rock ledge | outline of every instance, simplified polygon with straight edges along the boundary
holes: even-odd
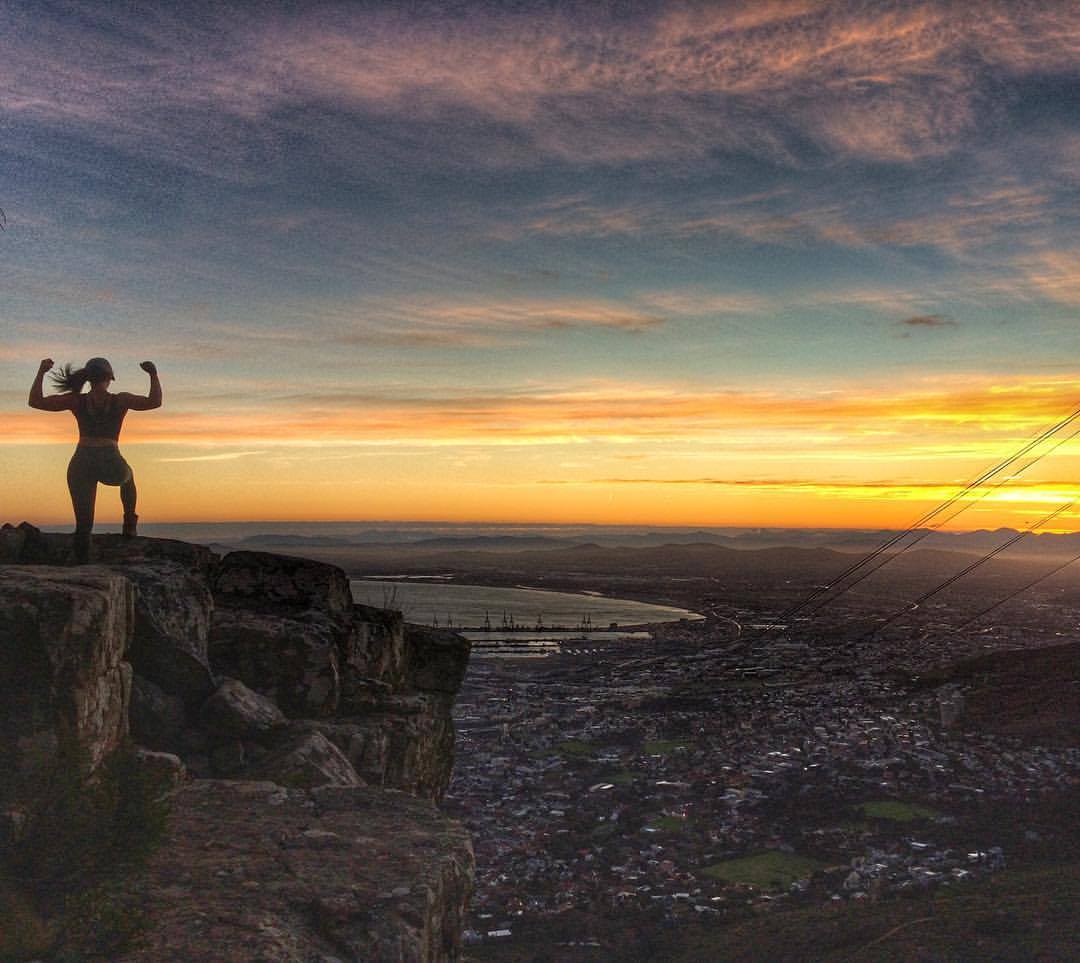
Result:
[[[155,923],[141,948],[120,959],[144,963],[169,959],[198,963],[242,961],[418,961],[458,959],[466,901],[471,893],[473,857],[471,842],[463,827],[441,815],[431,802],[402,793],[365,787],[324,787],[313,790],[289,790],[272,783],[200,780],[178,791],[170,839],[139,882],[137,898]]]

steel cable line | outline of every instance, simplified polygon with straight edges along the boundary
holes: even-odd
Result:
[[[945,580],[904,607],[896,611],[868,633],[859,639],[858,644],[871,640],[882,630],[901,616],[918,608],[925,602],[1011,547],[1028,535],[1033,529],[1047,524],[1075,503],[1075,499],[1064,504],[1023,531],[1016,534],[1006,541]]]
[[[1007,458],[985,471],[943,502],[923,515],[903,531],[892,536],[861,559],[852,564],[826,584],[814,590],[806,597],[784,612],[757,633],[754,639],[773,630],[777,625],[793,617],[814,601],[833,589],[837,585],[866,565],[872,562],[889,549],[953,505],[971,491],[981,486],[1077,419],[1080,415],[1079,408],[1056,424],[1046,429]]]
[[[1031,460],[1014,474],[1006,476],[963,505],[946,518],[936,523],[929,528],[917,533],[915,538],[896,552],[886,556],[876,565],[863,573],[829,597],[822,600],[808,612],[811,617],[841,597],[885,566],[912,548],[928,536],[953,520],[969,508],[1010,482],[1018,478],[1040,461],[1080,434],[1079,429]]]
[[[810,617],[841,597],[895,559],[909,550],[931,534],[939,530],[941,526],[951,521],[968,508],[975,504],[1016,476],[1009,476],[986,490],[971,501],[966,503],[959,509],[947,518],[926,529],[919,531],[911,541],[896,552],[885,556],[878,564],[861,574],[830,597],[823,599],[809,611]]]
[[[1080,552],[1065,562],[1060,564],[1050,571],[1026,584],[1022,587],[1010,593],[1003,598],[978,613],[959,626],[955,631],[961,631],[1002,605],[1044,581],[1076,562],[1080,560]]]

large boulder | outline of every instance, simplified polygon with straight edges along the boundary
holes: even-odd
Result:
[[[344,753],[324,735],[317,731],[293,732],[290,737],[261,761],[252,773],[256,778],[269,780],[283,786],[293,788],[312,788],[323,785],[356,786],[365,784]]]
[[[153,785],[160,788],[159,793],[164,794],[177,788],[184,782],[187,774],[182,760],[174,754],[150,750],[142,747],[135,747],[131,758],[137,771]]]
[[[196,781],[174,793],[170,839],[131,885],[128,896],[149,921],[136,948],[117,958],[122,963],[181,960],[191,963],[249,960],[447,961],[460,959],[465,907],[473,887],[474,859],[469,836],[461,825],[442,816],[430,802],[373,788],[327,786],[312,790],[284,789],[271,783]]]
[[[136,672],[170,694],[180,697],[191,708],[197,708],[216,688],[216,681],[208,660],[207,649],[213,599],[203,577],[174,561],[145,561],[123,565],[119,570],[136,584],[135,631],[129,657]]]
[[[337,708],[340,693],[338,633],[337,628],[325,613],[313,611],[304,620],[244,609],[218,607],[213,614],[209,644],[210,664],[215,672],[241,680],[249,687],[273,699],[286,715],[295,717],[332,715]]]
[[[96,567],[71,568],[0,566],[0,772],[11,773],[23,765],[37,751],[49,752],[72,740],[86,752],[94,767],[127,736],[131,666],[122,660],[134,625],[134,595],[132,583],[118,574]]]
[[[254,609],[265,612],[300,612],[310,609],[321,610],[343,621],[352,619],[352,598],[348,580],[343,570],[335,566],[302,558],[262,552],[234,551],[225,556],[218,566],[213,586],[215,600],[221,605]]]
[[[287,724],[287,719],[272,701],[250,689],[238,680],[227,678],[203,705],[200,715],[203,726],[211,742],[222,743],[230,740],[243,739],[257,740],[264,739]]]
[[[453,632],[407,623],[405,627],[405,639],[407,658],[406,684],[412,688],[450,694],[454,694],[460,689],[467,667],[472,644],[466,638]]]

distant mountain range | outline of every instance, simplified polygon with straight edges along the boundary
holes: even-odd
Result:
[[[402,553],[485,552],[494,554],[575,549],[584,546],[631,549],[702,545],[740,550],[785,549],[824,549],[865,555],[898,533],[884,529],[851,529],[731,527],[719,528],[658,528],[649,526],[517,525],[387,522],[272,522],[144,524],[140,528],[148,535],[212,544],[220,548],[304,552],[308,550],[345,551],[351,549],[373,550],[392,549]],[[918,548],[983,555],[1017,533],[1008,528],[947,533],[922,530],[902,540],[898,548],[918,539]],[[1064,558],[1080,555],[1080,533],[1052,534],[1029,535],[1008,551],[1008,558]],[[98,527],[102,532],[119,529],[106,524]]]
[[[786,529],[708,530],[600,530],[562,534],[474,534],[432,535],[424,531],[377,530],[345,535],[312,535],[283,532],[263,532],[234,539],[214,539],[220,543],[251,549],[379,547],[425,551],[469,551],[514,552],[592,547],[652,548],[666,546],[708,545],[743,550],[758,550],[768,548],[825,548],[837,551],[866,553],[898,534],[888,530]],[[984,554],[1018,533],[1012,528],[955,533],[920,530],[899,541],[897,548],[917,541],[918,548]],[[1015,556],[1067,556],[1080,554],[1080,533],[1028,535],[1008,553]]]

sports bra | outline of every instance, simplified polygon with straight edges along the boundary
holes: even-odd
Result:
[[[79,426],[80,439],[106,439],[117,441],[127,409],[118,403],[114,395],[108,395],[103,406],[96,408],[91,401],[89,393],[78,395],[73,413]]]

